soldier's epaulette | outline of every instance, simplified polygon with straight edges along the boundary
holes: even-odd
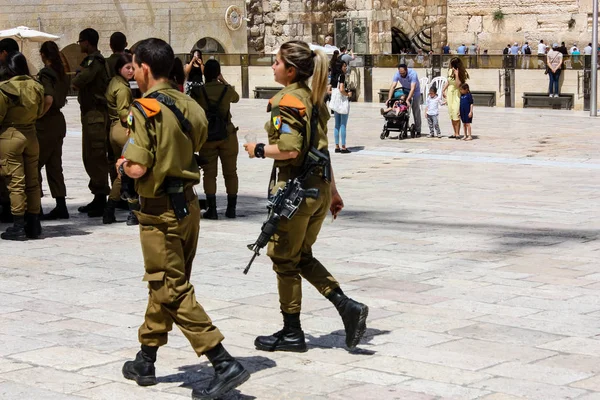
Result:
[[[148,98],[141,98],[136,100],[131,104],[139,110],[146,119],[153,117],[160,113],[160,103],[156,99]]]
[[[300,117],[304,117],[306,114],[306,107],[302,101],[296,97],[290,94],[286,94],[279,100],[278,104],[273,104],[277,101],[274,100],[276,96],[272,98],[269,102],[272,107],[278,106],[280,108],[287,108],[300,115]]]

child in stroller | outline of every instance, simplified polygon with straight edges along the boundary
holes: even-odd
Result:
[[[393,98],[386,103],[387,108],[381,108],[380,111],[386,120],[380,137],[382,140],[389,136],[389,131],[398,131],[399,133],[397,139],[402,139],[407,138],[409,129],[410,131],[411,137],[415,137],[415,129],[414,124],[409,127],[410,118],[409,107],[405,93],[398,98]]]

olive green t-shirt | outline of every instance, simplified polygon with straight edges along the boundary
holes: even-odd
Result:
[[[44,88],[44,96],[53,96],[53,101],[50,110],[59,110],[65,105],[69,87],[66,77],[61,80],[56,72],[52,68],[44,67],[39,72],[37,78]]]
[[[22,75],[14,77],[6,81],[0,82],[0,124],[4,127],[11,124],[18,125],[27,125],[34,124],[37,119],[41,117],[44,107],[44,87],[39,83],[29,76]]]
[[[117,53],[113,53],[107,58],[106,59],[106,67],[109,78],[112,78],[117,75],[116,71],[115,70],[116,63],[119,58],[121,54]]]
[[[111,123],[121,120],[126,120],[129,113],[129,108],[133,100],[132,93],[128,82],[120,75],[117,75],[111,79],[105,94],[107,102],[108,112]]]
[[[149,168],[144,176],[136,180],[136,190],[140,196],[151,198],[161,197],[165,195],[163,184],[166,177],[183,179],[185,187],[190,187],[199,183],[200,175],[198,166],[193,153],[198,152],[207,138],[208,124],[204,111],[192,98],[172,88],[169,83],[160,83],[145,92],[143,100],[153,100],[145,98],[152,93],[159,92],[175,100],[175,106],[180,110],[191,125],[191,130],[188,134],[184,133],[176,116],[170,109],[154,100],[160,112],[152,118],[151,123],[147,124],[143,115],[133,104],[130,111],[129,122],[130,137],[124,148],[123,154],[125,158]]]

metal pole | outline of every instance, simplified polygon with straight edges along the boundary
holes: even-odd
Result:
[[[169,45],[171,45],[172,31],[172,15],[171,8],[169,8],[168,13],[168,41]]]
[[[592,44],[591,76],[591,85],[590,112],[590,116],[597,116],[597,80],[598,58],[598,0],[593,0],[593,21]]]

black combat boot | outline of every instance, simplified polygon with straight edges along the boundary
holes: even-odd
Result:
[[[37,239],[41,235],[42,231],[40,220],[40,215],[36,214],[26,213],[24,217],[25,221],[25,224],[24,228],[27,238],[33,239]]]
[[[8,228],[5,232],[0,235],[1,239],[8,240],[23,241],[27,239],[25,231],[25,220],[24,216],[13,216],[13,226]]]
[[[56,207],[46,214],[41,214],[40,217],[43,220],[69,219],[69,213],[66,204],[65,197],[58,197],[54,200],[56,200]]]
[[[206,195],[207,199],[207,209],[203,215],[202,217],[205,219],[216,220],[218,219],[216,200],[216,196],[214,195]]]
[[[207,208],[207,200],[205,199],[199,199],[199,206],[200,210],[206,210]]]
[[[129,202],[126,200],[124,200],[120,199],[120,200],[116,202],[116,204],[115,208],[121,210],[128,211],[129,209]]]
[[[351,349],[357,346],[366,330],[366,321],[368,314],[368,307],[347,297],[339,287],[332,291],[327,297],[334,305],[342,318],[345,329],[346,337],[346,346]]]
[[[11,212],[11,206],[10,202],[2,202],[0,205],[2,207],[2,211],[0,214],[0,222],[3,223],[11,223],[14,221],[13,216]]]
[[[138,225],[139,223],[137,216],[135,215],[133,211],[139,211],[140,209],[140,203],[138,202],[128,202],[129,212],[126,223],[129,227],[130,226]]]
[[[115,222],[116,222],[115,212],[116,204],[117,206],[117,201],[111,200],[109,199],[106,203],[106,204],[103,211],[102,220],[103,224],[111,224]]]
[[[202,389],[193,389],[192,396],[192,400],[210,400],[217,399],[240,385],[249,379],[250,375],[248,371],[226,351],[222,344],[219,344],[205,353],[214,368],[214,377],[206,388]]]
[[[228,195],[227,198],[227,207],[226,212],[225,214],[227,218],[236,218],[237,195]]]
[[[140,386],[149,386],[157,384],[155,373],[155,368],[154,364],[156,360],[156,356],[158,347],[154,347],[142,345],[141,350],[136,355],[135,360],[125,362],[122,369],[123,376],[127,379],[134,380]]]
[[[307,352],[307,348],[304,334],[301,328],[300,319],[300,313],[290,314],[283,312],[284,325],[283,329],[269,336],[260,336],[256,338],[254,343],[257,350],[271,351]]]
[[[103,216],[104,210],[107,200],[105,195],[100,194],[96,194],[92,202],[84,206],[78,207],[78,211],[82,213],[87,213],[89,217],[98,217]]]

